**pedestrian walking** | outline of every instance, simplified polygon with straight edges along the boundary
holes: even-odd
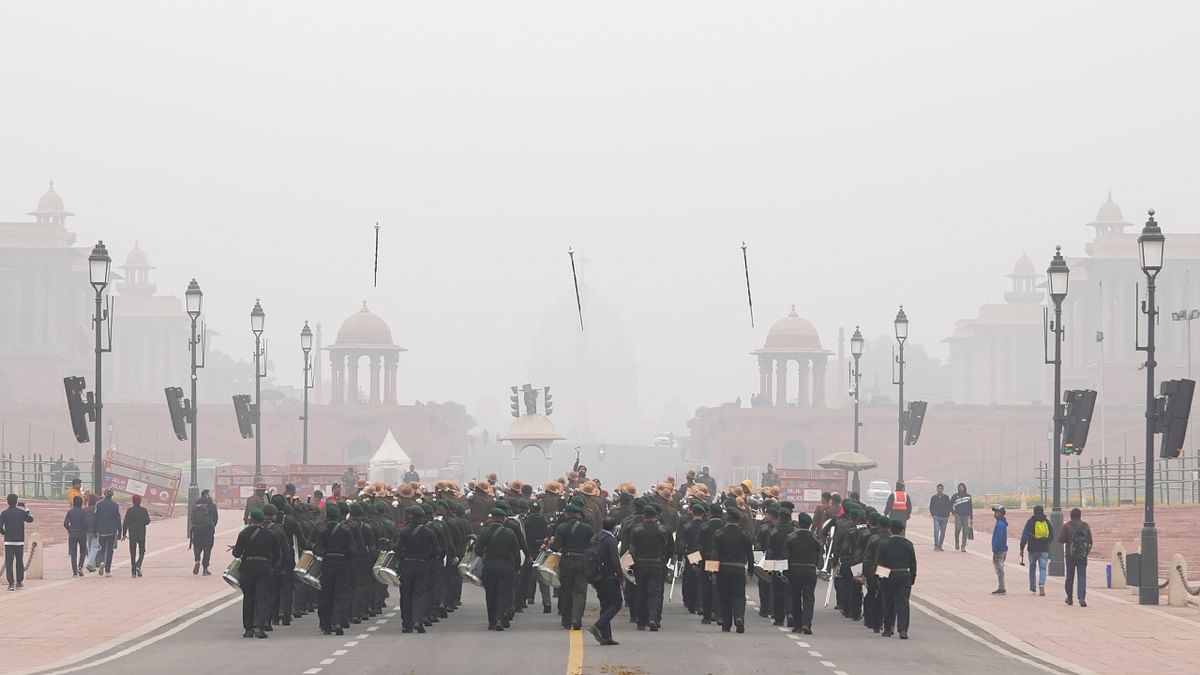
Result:
[[[955,494],[952,500],[952,507],[955,524],[955,549],[965,552],[967,548],[967,541],[973,538],[973,498],[968,492],[965,483],[959,483]]]
[[[85,508],[87,535],[87,555],[85,567],[89,573],[96,571],[95,562],[100,550],[99,539],[96,530],[96,515],[95,510],[100,500],[100,496],[93,493],[88,493],[85,498],[87,506]]]
[[[1066,566],[1065,589],[1066,595],[1065,604],[1073,605],[1072,586],[1076,586],[1074,595],[1079,601],[1079,607],[1086,607],[1086,577],[1088,557],[1093,546],[1093,539],[1090,527],[1081,517],[1081,508],[1073,508],[1070,513],[1070,520],[1063,528],[1058,537],[1058,542],[1065,544],[1064,557]]]
[[[1049,553],[1049,548],[1054,536],[1052,525],[1045,515],[1043,506],[1038,505],[1033,508],[1033,514],[1027,521],[1022,531],[1020,543],[1020,564],[1025,565],[1025,550],[1029,550],[1029,591],[1038,593],[1041,597],[1045,595],[1045,585],[1048,571]]]
[[[121,540],[128,540],[131,568],[131,577],[137,578],[142,576],[141,567],[146,548],[146,529],[151,520],[147,509],[141,506],[142,499],[141,495],[132,495],[133,504],[126,512],[121,529]]]
[[[593,538],[585,555],[585,569],[589,582],[594,586],[600,606],[599,618],[589,627],[589,631],[601,646],[614,646],[620,644],[613,637],[611,623],[622,607],[622,587],[623,579],[618,552],[618,544],[615,533],[618,523],[617,519],[610,516],[603,521],[601,532]]]
[[[0,513],[0,536],[4,537],[5,569],[9,592],[23,588],[24,572],[24,564],[25,524],[33,521],[33,517],[24,503],[18,501],[18,496],[14,493],[9,493],[7,497],[8,508]]]
[[[83,500],[82,496],[77,495],[73,497],[72,507],[65,516],[63,524],[68,533],[68,548],[74,577],[83,577],[83,567],[86,561],[87,552],[87,514],[83,506]]]
[[[1006,595],[1005,580],[1005,572],[1004,567],[1008,548],[1006,510],[1003,505],[994,505],[992,509],[995,521],[992,536],[992,560],[998,583],[997,589],[992,592],[993,595]]]
[[[193,550],[194,558],[193,575],[200,574],[202,566],[204,576],[210,575],[209,567],[214,543],[216,519],[216,508],[209,496],[209,492],[206,488],[193,506],[189,535],[190,542],[189,546]]]
[[[911,516],[912,510],[912,504],[903,482],[898,481],[895,485],[895,490],[888,497],[885,507],[884,515],[888,516],[891,520],[906,523]]]
[[[79,497],[83,498],[84,494],[81,488],[81,480],[78,478],[74,478],[71,482],[70,486],[67,490],[67,502],[69,508],[73,507],[75,497]]]
[[[107,575],[111,576],[111,568],[113,555],[117,538],[121,530],[121,517],[119,505],[113,500],[113,492],[110,488],[104,491],[104,498],[96,506],[96,531],[100,546],[100,552],[98,556],[98,565],[101,576]]]
[[[930,498],[929,511],[933,521],[933,547],[935,551],[944,551],[943,546],[948,520],[952,511],[952,502],[949,496],[945,494],[943,484],[939,483],[936,487],[936,493]]]

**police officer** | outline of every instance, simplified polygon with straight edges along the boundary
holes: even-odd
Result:
[[[887,577],[883,579],[883,637],[892,637],[894,625],[901,639],[906,639],[909,625],[909,596],[917,575],[917,561],[912,543],[904,537],[905,523],[893,519],[890,523],[890,536],[879,548],[877,567],[885,567],[889,570]]]
[[[722,621],[720,629],[724,632],[729,632],[732,624],[736,626],[736,633],[745,633],[744,622],[747,578],[754,576],[753,566],[754,560],[751,540],[740,526],[741,514],[737,509],[731,507],[725,515],[726,525],[714,535],[713,546],[720,564],[720,570],[717,575],[717,589],[720,599]]]
[[[491,522],[481,530],[475,544],[475,552],[483,558],[482,578],[487,608],[488,630],[502,631],[510,625],[508,613],[513,604],[512,597],[515,576],[520,567],[521,544],[516,535],[504,523],[508,515],[503,509],[495,508],[490,512]]]
[[[907,493],[903,482],[897,481],[895,491],[889,496],[885,506],[884,515],[888,516],[891,520],[907,523],[912,513],[912,504]]]
[[[821,547],[811,529],[812,519],[806,512],[797,515],[797,526],[787,537],[785,547],[788,564],[787,572],[791,594],[794,622],[793,633],[812,634],[812,624],[818,568],[821,563]]]
[[[278,542],[263,526],[265,516],[262,509],[255,507],[247,514],[250,524],[240,532],[233,549],[233,556],[241,559],[240,572],[240,586],[243,593],[242,617],[244,630],[243,637],[264,639],[268,637],[265,630],[269,623],[268,598],[268,582],[273,566],[277,564],[279,553]]]
[[[646,504],[643,508],[643,521],[635,526],[629,536],[629,550],[634,562],[638,618],[638,630],[658,631],[661,624],[665,565],[673,550],[672,534],[656,520],[660,512],[655,504]]]
[[[566,509],[569,520],[558,527],[551,542],[550,549],[561,553],[559,573],[561,583],[560,592],[562,617],[561,622],[564,629],[581,630],[582,617],[587,595],[587,581],[584,568],[584,554],[588,545],[595,533],[590,525],[583,518],[583,508],[571,503]]]

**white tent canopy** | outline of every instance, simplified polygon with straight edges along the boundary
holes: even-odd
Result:
[[[368,480],[373,481],[383,481],[390,485],[397,485],[412,462],[411,458],[398,443],[389,429],[385,438],[376,452],[369,461],[368,468]]]

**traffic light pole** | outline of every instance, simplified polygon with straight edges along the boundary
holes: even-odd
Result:
[[[1155,276],[1148,273],[1147,299],[1141,310],[1147,317],[1147,345],[1138,348],[1146,353],[1145,369],[1147,376],[1146,381],[1145,481],[1144,506],[1145,510],[1144,523],[1141,533],[1141,555],[1139,593],[1139,605],[1158,605],[1160,600],[1158,584],[1158,544],[1156,526],[1154,520],[1154,437],[1157,425],[1156,402],[1154,380],[1155,366],[1155,321],[1158,313],[1155,303]]]
[[[1052,532],[1056,535],[1050,546],[1049,575],[1057,577],[1065,576],[1064,545],[1057,542],[1057,534],[1062,531],[1063,521],[1061,502],[1061,466],[1063,423],[1062,396],[1062,355],[1061,351],[1063,335],[1062,320],[1062,299],[1054,299],[1054,321],[1051,327],[1053,332],[1055,345],[1053,365],[1054,369],[1054,403],[1053,412],[1054,438],[1052,450],[1053,466],[1052,504],[1050,520]]]

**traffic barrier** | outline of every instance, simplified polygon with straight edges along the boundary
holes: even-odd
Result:
[[[1127,587],[1126,570],[1126,566],[1125,562],[1126,556],[1125,550],[1120,541],[1114,543],[1110,557],[1111,581],[1110,587],[1116,589],[1122,589]]]

